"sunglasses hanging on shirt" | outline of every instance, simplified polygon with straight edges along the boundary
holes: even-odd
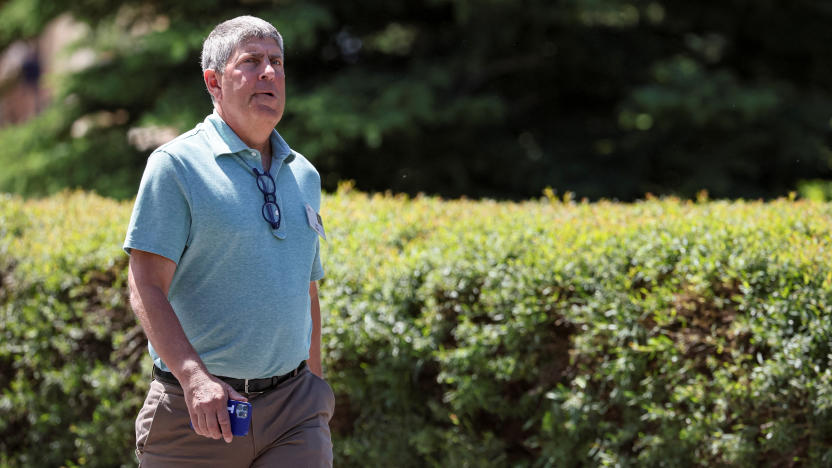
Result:
[[[281,219],[280,210],[276,202],[276,193],[275,195],[276,186],[275,182],[269,172],[261,172],[256,168],[252,168],[256,178],[259,190],[263,193],[264,199],[264,203],[261,211],[263,217],[275,231],[279,228]]]

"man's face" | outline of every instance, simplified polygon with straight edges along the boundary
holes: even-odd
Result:
[[[221,91],[216,99],[224,117],[230,124],[274,128],[282,117],[285,105],[285,78],[283,66],[283,56],[275,40],[254,38],[238,47],[232,54],[219,79]]]

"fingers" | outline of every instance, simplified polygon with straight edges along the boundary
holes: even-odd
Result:
[[[196,419],[197,423],[193,425],[195,432],[199,435],[215,439],[219,439],[222,435],[221,428],[221,419],[224,414],[226,421],[228,421],[228,414],[226,408],[221,412],[198,412]]]
[[[196,433],[202,436],[218,439],[222,438],[227,443],[231,442],[233,436],[227,407],[223,407],[220,411],[216,412],[200,413],[198,416],[198,423],[193,426]]]
[[[227,442],[232,441],[232,435],[227,403],[229,395],[229,387],[223,382],[211,378],[197,383],[186,392],[186,401],[194,428],[195,432],[199,435],[216,439],[222,438]]]
[[[230,418],[227,410],[217,415],[217,419],[219,424],[219,428],[222,434],[222,437],[226,443],[230,443],[233,438],[232,430],[230,422]]]
[[[219,420],[223,414],[228,418],[227,410],[224,406],[220,411],[209,411],[206,415],[206,422],[207,436],[213,439],[218,439],[222,437],[221,429],[218,423]]]
[[[229,398],[232,399],[239,401],[248,402],[248,399],[239,393],[235,390],[229,385],[225,384],[226,389],[228,393]]]
[[[197,423],[195,427],[197,434],[204,435],[208,433],[206,419],[206,413],[201,413],[197,415]]]
[[[221,415],[218,415],[218,420],[223,438],[226,442],[230,442],[233,437],[229,414],[226,409]],[[229,399],[247,402],[248,399],[235,390],[229,385],[223,381],[223,386],[227,393]]]

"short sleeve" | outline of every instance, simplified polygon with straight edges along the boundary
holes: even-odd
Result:
[[[128,228],[123,248],[128,254],[134,249],[150,252],[167,258],[178,264],[188,242],[191,223],[190,197],[181,167],[176,159],[166,152],[157,150],[150,156],[142,178]]]
[[[316,243],[316,250],[311,272],[310,281],[318,281],[324,277],[324,273],[320,256],[320,244],[319,239]]]

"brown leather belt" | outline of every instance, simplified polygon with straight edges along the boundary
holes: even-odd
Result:
[[[261,393],[272,389],[276,387],[287,380],[296,376],[306,367],[306,361],[302,361],[297,368],[283,375],[259,379],[244,379],[216,376],[219,379],[229,384],[234,390],[244,393]],[[154,365],[153,368],[153,377],[161,382],[176,385],[181,385],[172,373],[160,369]]]

